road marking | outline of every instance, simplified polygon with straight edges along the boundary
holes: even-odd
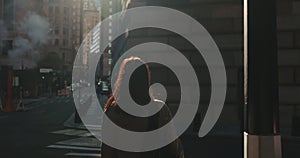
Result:
[[[89,132],[90,131],[84,130],[68,129],[67,129],[63,129],[65,130],[62,130],[51,132],[53,134],[60,134],[73,136],[88,137],[93,135]]]
[[[8,116],[0,116],[0,119],[4,119],[9,117]]]
[[[87,153],[68,153],[64,155],[67,156],[73,156],[88,157],[101,157],[101,154]]]
[[[101,149],[100,148],[96,148],[84,147],[68,146],[64,145],[50,145],[46,147],[48,148],[63,149],[79,150],[94,151],[99,151],[100,153]]]

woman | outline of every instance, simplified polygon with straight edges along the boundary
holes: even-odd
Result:
[[[122,110],[118,105],[117,100],[122,98],[122,93],[119,92],[125,86],[121,83],[125,75],[129,75],[127,70],[132,69],[134,64],[143,64],[136,69],[130,77],[129,86],[129,90],[130,94],[133,99],[137,104],[142,106],[148,104],[152,100],[158,101],[153,97],[153,94],[149,93],[149,89],[151,82],[151,78],[149,66],[138,57],[131,57],[124,60],[121,65],[117,80],[116,81],[114,90],[111,97],[108,100],[106,104],[104,109],[107,116],[115,123],[119,126],[125,129],[138,132],[144,132],[154,130],[163,126],[171,120],[172,116],[167,106],[165,104],[162,108],[158,113],[150,117],[146,118],[142,118],[131,115]],[[147,152],[128,152],[119,150],[111,147],[105,144],[102,145],[102,158],[184,158],[183,151],[180,140],[178,139],[168,145],[160,149],[155,150]],[[103,126],[103,130],[106,125],[104,121]],[[104,131],[103,136],[106,135]],[[113,132],[111,131],[105,131],[108,132]]]

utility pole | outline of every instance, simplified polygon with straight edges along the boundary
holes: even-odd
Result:
[[[84,1],[83,3],[84,0],[80,0],[80,43],[82,43],[83,39],[83,22],[84,18],[83,20],[84,8],[83,10],[84,4],[83,5]]]
[[[276,7],[276,1],[272,0],[244,0],[244,65],[245,69],[244,80],[245,112],[245,122],[244,145],[244,158],[281,158],[281,142],[279,122],[278,91],[278,78],[277,55],[277,40]]]

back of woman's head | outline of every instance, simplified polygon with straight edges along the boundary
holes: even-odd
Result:
[[[109,99],[105,106],[105,111],[109,106],[113,105],[117,105],[117,101],[118,99],[122,99],[122,93],[120,92],[127,92],[123,89],[129,87],[129,91],[132,99],[138,104],[140,105],[144,105],[148,104],[151,100],[153,96],[149,93],[150,81],[151,76],[150,75],[150,71],[149,67],[144,61],[137,57],[131,57],[123,60],[121,64],[117,79],[114,85],[114,89],[112,95]],[[125,77],[129,77],[129,83],[125,83],[124,80]],[[130,72],[138,65],[141,65],[136,69],[135,69],[131,75]],[[125,85],[125,84],[129,84],[130,85]]]

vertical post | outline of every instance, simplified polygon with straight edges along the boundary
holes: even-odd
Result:
[[[83,21],[84,19],[83,20],[84,16],[83,13],[84,15],[84,8],[83,10],[84,5],[84,1],[83,3],[84,0],[80,0],[80,42],[81,44],[84,39],[82,38],[84,38],[83,35]]]
[[[12,100],[12,87],[13,77],[13,73],[11,68],[8,68],[8,72],[7,73],[8,77],[7,84],[7,96],[6,101],[5,112],[14,112],[14,108]]]
[[[281,158],[281,140],[279,132],[278,91],[277,45],[276,16],[276,1],[272,0],[244,0],[244,41],[245,39],[244,48],[244,56],[245,70],[244,79],[245,87],[244,91],[245,97],[245,114],[244,157],[247,158]]]

